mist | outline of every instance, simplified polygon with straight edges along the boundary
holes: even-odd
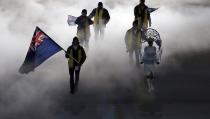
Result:
[[[105,39],[102,41],[95,41],[93,29],[91,26],[90,50],[87,53],[87,60],[82,68],[78,93],[74,98],[69,96],[69,78],[67,60],[64,56],[64,52],[62,51],[53,56],[38,67],[35,71],[25,75],[18,74],[18,70],[24,60],[36,26],[38,26],[63,48],[66,49],[70,46],[73,38],[76,34],[76,26],[69,27],[67,23],[67,15],[80,16],[82,9],[86,8],[89,14],[97,5],[98,0],[90,0],[86,1],[82,0],[0,0],[0,28],[1,36],[0,45],[1,43],[0,52],[1,56],[0,65],[2,68],[0,74],[0,118],[4,119],[27,118],[56,118],[57,110],[65,112],[63,108],[69,100],[78,103],[92,104],[93,103],[104,103],[111,102],[115,99],[125,99],[131,95],[136,95],[131,92],[135,90],[136,85],[143,76],[142,72],[135,68],[135,65],[130,65],[128,61],[128,55],[125,48],[124,37],[126,32],[131,26],[134,18],[133,11],[136,4],[138,4],[138,0],[120,1],[122,0],[103,0],[105,6],[109,11],[111,19],[106,28]],[[152,28],[158,30],[163,41],[163,58],[158,72],[164,72],[168,66],[177,68],[181,63],[173,54],[180,54],[186,51],[188,55],[197,52],[208,51],[210,43],[210,24],[209,20],[210,8],[210,2],[206,0],[146,0],[146,4],[151,7],[156,7],[160,9],[151,14],[152,22]],[[85,95],[87,99],[83,100]],[[78,102],[74,100],[79,100]]]

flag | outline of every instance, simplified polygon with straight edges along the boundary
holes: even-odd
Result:
[[[19,72],[23,74],[26,73],[30,73],[28,72],[32,71],[46,60],[53,55],[62,50],[62,48],[55,42],[45,33],[38,27],[36,27],[34,34],[31,41],[30,46],[25,59],[22,65],[19,70]]]
[[[69,25],[70,26],[75,26],[76,25],[75,22],[77,18],[77,17],[70,15],[68,15],[68,19],[67,22]]]
[[[151,13],[157,10],[159,8],[148,8],[149,13]]]

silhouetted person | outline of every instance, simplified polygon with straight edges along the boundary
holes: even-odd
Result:
[[[133,54],[135,51],[136,63],[137,67],[141,66],[140,65],[141,48],[142,47],[141,38],[141,32],[139,28],[138,27],[138,22],[137,20],[133,22],[133,24],[132,28],[129,29],[126,33],[125,38],[125,42],[127,50],[127,51],[129,54],[129,60],[131,64],[133,61]]]
[[[98,3],[98,7],[94,9],[93,10],[90,14],[89,17],[92,18],[94,17],[94,25],[95,39],[98,39],[99,38],[99,34],[100,34],[100,38],[103,39],[104,37],[104,32],[106,25],[109,21],[110,20],[110,16],[108,10],[104,8],[103,9],[103,4],[104,3],[100,2]]]
[[[83,14],[77,18],[75,22],[78,26],[77,29],[77,37],[78,37],[80,42],[82,46],[84,45],[87,50],[89,47],[90,30],[90,25],[94,24],[93,23],[93,21],[88,17],[87,16],[87,10],[85,9],[83,9],[81,14]]]
[[[138,26],[140,27],[141,26],[145,28],[149,28],[147,27],[151,26],[151,22],[150,11],[149,13],[148,8],[145,4],[145,0],[140,0],[139,6],[138,4],[134,9],[134,12],[135,20],[138,20]]]
[[[79,80],[80,70],[83,63],[85,62],[86,58],[86,54],[82,46],[80,46],[79,41],[77,37],[74,37],[73,40],[72,44],[67,50],[66,54],[66,58],[68,58],[68,62],[70,78],[70,91],[73,95],[75,91],[78,87],[78,84]]]

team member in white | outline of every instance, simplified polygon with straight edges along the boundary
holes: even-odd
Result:
[[[143,57],[141,63],[142,64],[144,64],[144,70],[146,77],[147,84],[148,88],[149,93],[150,92],[154,90],[154,87],[152,81],[154,78],[154,72],[155,64],[159,64],[160,62],[159,56],[158,55],[157,50],[155,46],[153,46],[153,42],[154,40],[150,38],[150,39],[147,40],[148,44],[149,45],[144,48]]]

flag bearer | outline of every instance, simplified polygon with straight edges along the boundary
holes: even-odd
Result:
[[[74,94],[78,87],[80,71],[82,64],[85,62],[86,58],[86,54],[82,46],[81,47],[79,41],[77,37],[74,37],[73,40],[72,44],[67,50],[66,54],[66,58],[68,58],[69,71],[70,77],[70,93],[73,94]]]
[[[82,15],[77,18],[75,22],[75,24],[79,25],[78,26],[77,29],[77,35],[82,46],[85,46],[86,49],[90,48],[89,47],[89,39],[91,34],[90,33],[90,25],[94,24],[93,23],[93,21],[88,17],[87,16],[87,10],[85,9],[82,10]]]

